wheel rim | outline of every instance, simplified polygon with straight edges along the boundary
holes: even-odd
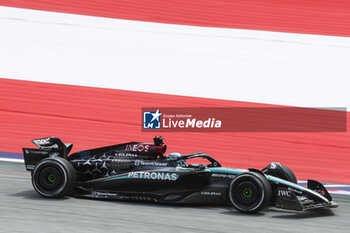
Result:
[[[47,166],[42,169],[39,174],[39,185],[44,189],[49,190],[53,190],[59,188],[60,185],[62,185],[62,176],[59,170],[56,168],[52,166]]]
[[[259,191],[259,190],[257,186],[254,182],[250,181],[241,181],[243,182],[239,182],[235,187],[233,191],[234,198],[240,203],[245,205],[249,205],[254,203],[258,197]]]
[[[56,179],[56,178],[55,174],[51,173],[48,175],[48,182],[50,183],[54,183]]]
[[[49,164],[51,165],[42,166],[38,172],[35,178],[37,180],[36,185],[39,192],[44,194],[45,193],[49,194],[50,193],[54,193],[62,188],[65,181],[65,177],[63,173],[62,174],[62,169],[54,164]]]
[[[252,196],[252,192],[253,192],[251,188],[244,188],[242,192],[242,196],[245,198],[250,198]]]

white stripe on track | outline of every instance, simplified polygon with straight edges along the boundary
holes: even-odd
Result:
[[[0,158],[0,161],[10,162],[23,163],[24,163],[24,160],[22,159],[16,159],[4,158]]]
[[[335,194],[344,195],[350,195],[350,192],[348,191],[327,191],[331,194]]]
[[[245,30],[196,27],[131,21],[4,7],[0,7],[0,77],[8,78],[131,90],[256,102],[300,106],[333,107],[350,107],[349,77],[350,68],[350,38]]]
[[[350,185],[346,185],[338,184],[340,185],[334,184],[330,185],[323,185],[328,188],[339,187],[350,187]]]

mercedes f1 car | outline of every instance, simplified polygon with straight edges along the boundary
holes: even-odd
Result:
[[[210,156],[202,152],[183,155],[172,153],[165,155],[166,147],[162,137],[155,137],[153,143],[132,142],[76,152],[69,155],[73,144],[65,144],[59,138],[49,137],[40,139],[31,140],[39,149],[23,148],[26,169],[31,172],[33,188],[41,195],[50,198],[57,198],[68,195],[79,197],[104,198],[122,200],[133,200],[152,201],[162,203],[195,203],[224,204],[231,205],[238,210],[244,213],[255,213],[270,205],[280,208],[299,211],[323,207],[338,207],[322,184],[313,180],[308,180],[307,187],[299,186],[295,176],[289,168],[277,162],[272,163],[262,170],[254,169],[239,169],[222,167],[219,162]]]

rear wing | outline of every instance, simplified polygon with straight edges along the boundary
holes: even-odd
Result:
[[[58,157],[67,158],[67,156],[71,150],[73,146],[73,144],[69,143],[63,143],[59,138],[53,137],[46,137],[48,138],[43,138],[31,140],[39,149],[29,148],[23,148],[23,152],[26,169],[29,171],[33,171],[37,163],[38,163],[42,160],[48,157]]]

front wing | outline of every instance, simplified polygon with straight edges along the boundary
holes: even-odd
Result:
[[[308,180],[307,188],[278,178],[273,177],[273,178],[269,180],[274,180],[278,185],[276,192],[277,198],[275,203],[275,207],[285,209],[300,211],[319,208],[325,207],[330,208],[334,208],[338,207],[338,203],[334,202],[325,187],[320,183],[316,181],[312,180]]]

